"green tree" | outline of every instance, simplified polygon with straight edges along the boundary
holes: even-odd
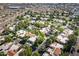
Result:
[[[31,56],[32,54],[32,48],[30,46],[26,46],[26,44],[24,47],[24,51],[20,52],[19,55],[22,56]]]
[[[53,13],[49,15],[51,20],[52,18],[53,20],[54,16]]]
[[[69,40],[68,43],[72,43],[73,46],[76,42],[77,38],[78,37],[74,34],[72,34],[68,36]]]
[[[17,16],[17,19],[22,20],[24,19],[23,16]]]
[[[48,38],[51,39],[52,43],[56,41],[56,36],[54,35],[53,37],[52,35]]]
[[[35,19],[40,20],[40,16],[39,16]]]
[[[73,34],[72,34],[68,36],[69,40],[66,45],[64,45],[63,53],[69,53],[72,46],[74,46],[76,42],[77,38],[77,36]]]
[[[65,30],[61,27],[59,27],[56,29],[60,31],[60,33],[64,31]]]
[[[52,39],[47,39],[46,44],[46,46],[48,46],[52,43]]]
[[[37,31],[38,39],[38,41],[37,39],[34,45],[35,46],[37,47],[43,42],[45,38],[45,34],[43,32],[39,31]]]
[[[22,20],[22,21],[17,24],[19,25],[16,25],[15,29],[16,31],[20,29],[26,29],[28,27],[30,20],[25,19],[27,20]]]
[[[79,28],[75,30],[74,33],[76,36],[79,36]]]
[[[33,56],[40,56],[40,54],[37,50],[34,54],[33,52]]]
[[[5,56],[8,55],[3,52],[0,52],[0,56]]]
[[[8,35],[8,36],[5,37],[5,42],[12,42],[13,40],[13,38],[12,37]]]

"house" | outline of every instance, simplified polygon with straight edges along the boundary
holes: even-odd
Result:
[[[51,46],[49,47],[54,48],[62,48],[63,50],[63,45],[56,42],[53,43],[49,45]]]
[[[61,23],[66,22],[64,20],[58,19],[54,19],[54,21]]]
[[[11,41],[10,43],[6,43],[1,46],[0,47],[0,51],[5,51],[9,50],[9,49],[12,45],[13,43]]]
[[[41,17],[40,19],[45,21],[49,19],[47,18],[45,18]]]
[[[13,44],[10,48],[9,51],[12,50],[13,50],[17,51],[20,47],[21,45],[19,43],[15,43],[17,44]]]
[[[42,56],[51,56],[46,52],[44,52]]]
[[[26,33],[26,31],[22,30],[20,30],[16,32],[17,36],[20,37],[24,37]]]
[[[35,21],[38,23],[44,24],[46,22],[44,21]]]
[[[54,49],[53,48],[49,48],[46,50],[49,55],[51,56],[55,55],[52,53],[54,53]]]
[[[33,25],[29,25],[28,28],[28,29],[32,29],[30,30],[37,28]]]
[[[8,51],[7,55],[9,56],[13,56],[17,53],[15,51],[11,50],[9,51]]]
[[[28,39],[26,44],[30,45],[31,46],[34,44],[37,38],[37,36],[32,36],[34,37],[31,37]]]
[[[30,32],[26,32],[26,36],[32,37],[36,35]]]
[[[50,32],[50,28],[49,27],[45,27],[40,30],[40,31],[46,34],[48,34]]]
[[[57,41],[63,43],[67,43],[67,42],[69,39],[63,35],[61,35],[61,34],[57,36]]]
[[[73,31],[67,28],[64,28],[66,29],[62,32],[64,33],[61,33],[61,34],[57,36],[57,41],[63,43],[67,43],[68,39],[69,41],[68,36],[74,33],[73,32]]]
[[[47,15],[46,14],[46,18],[49,18],[51,16]]]
[[[36,17],[32,17],[32,20],[36,20]]]
[[[4,36],[0,36],[0,41],[3,40],[5,40]]]
[[[61,49],[60,48],[56,48],[54,52],[54,55],[58,56],[61,55]]]
[[[36,21],[35,20],[31,20],[31,23],[35,23]]]
[[[4,36],[0,36],[0,44],[2,44],[5,40]]]
[[[10,26],[9,28],[12,32],[13,31],[15,30],[15,26],[17,25],[12,25],[14,26]]]
[[[19,50],[21,46],[20,44],[13,44],[10,48],[7,53],[8,56],[14,56]]]
[[[19,56],[19,53],[23,51],[25,49],[21,48],[16,54],[13,55],[15,56]]]
[[[22,17],[24,18],[30,18],[30,15],[26,15],[24,16]]]
[[[73,30],[71,30],[67,28],[62,32],[65,33],[67,36],[73,34]]]

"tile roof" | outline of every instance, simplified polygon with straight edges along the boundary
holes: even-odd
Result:
[[[60,48],[56,48],[54,52],[55,55],[58,56],[61,54],[61,49]]]
[[[11,50],[10,51],[9,50],[7,54],[10,56],[13,56],[17,53],[15,51]]]

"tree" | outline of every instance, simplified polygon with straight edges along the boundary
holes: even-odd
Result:
[[[52,42],[52,43],[56,41],[56,36],[54,35],[55,36],[50,36],[49,40],[50,38]]]
[[[72,43],[73,46],[76,42],[77,38],[78,37],[74,34],[72,34],[68,36],[69,40],[68,43]]]
[[[33,52],[33,56],[40,56],[40,54],[37,50],[34,54]]]
[[[24,19],[23,16],[17,16],[17,19],[22,20]]]
[[[56,36],[60,33],[56,31],[54,34]]]
[[[72,34],[68,36],[69,40],[65,46],[64,45],[63,53],[69,53],[72,46],[74,46],[76,42],[77,38],[77,36],[73,34]]]
[[[6,56],[8,54],[5,54],[5,53],[1,51],[0,54],[0,56]]]
[[[5,42],[12,42],[13,40],[14,39],[10,36],[6,36],[5,38]]]
[[[63,52],[62,50],[61,55],[62,56],[68,56],[70,54],[67,52]]]
[[[61,27],[56,28],[61,32],[59,33],[63,32],[64,29]]]
[[[16,25],[15,29],[16,31],[20,29],[26,29],[28,26],[30,21],[26,19],[27,20],[22,20],[22,21],[17,24],[19,25]]]
[[[40,16],[36,16],[38,17],[35,19],[40,20]]]
[[[38,27],[39,28],[46,26],[44,24],[40,22],[36,22],[35,24],[34,22],[34,26]]]
[[[79,36],[79,28],[75,30],[74,33],[76,36]]]
[[[50,25],[49,24],[49,21],[47,21],[43,24],[46,26]]]
[[[32,54],[32,48],[30,46],[26,46],[26,44],[24,47],[24,51],[20,52],[19,55],[22,56],[31,56]]]
[[[45,34],[42,32],[38,30],[37,32],[36,32],[38,36],[38,40],[36,40],[35,44],[33,45],[37,47],[44,41],[45,37]]]
[[[51,20],[52,18],[53,20],[54,16],[53,13],[49,15]]]
[[[46,46],[48,46],[52,43],[52,39],[47,39],[46,44]]]

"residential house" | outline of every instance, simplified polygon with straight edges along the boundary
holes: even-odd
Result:
[[[49,48],[46,50],[49,55],[51,56],[55,55],[53,54],[54,52],[54,48]]]
[[[57,36],[57,41],[63,43],[67,43],[68,39],[69,41],[68,36],[74,33],[73,32],[73,31],[67,28],[61,33],[61,34]]]
[[[13,44],[10,48],[7,53],[8,56],[14,56],[20,49],[21,45],[19,43],[17,44]]]
[[[56,42],[53,43],[49,45],[51,46],[49,47],[54,48],[59,48],[63,49],[64,46],[63,45]]]
[[[71,30],[67,28],[62,32],[64,33],[68,36],[72,34],[73,34],[73,30]]]
[[[34,44],[37,38],[37,36],[32,36],[34,37],[30,37],[27,41],[26,44],[30,45],[31,46]]]
[[[15,51],[11,50],[10,51],[9,50],[7,54],[9,55],[7,56],[13,56],[17,53]]]
[[[67,43],[67,42],[69,39],[65,36],[60,34],[60,35],[57,36],[57,41],[63,43]]]
[[[0,36],[0,44],[2,44],[5,40],[4,36]]]
[[[31,23],[35,23],[36,21],[35,20],[31,20]]]
[[[54,52],[54,55],[57,56],[61,55],[61,49],[60,48],[56,48]]]
[[[16,32],[17,36],[20,37],[24,37],[26,33],[26,31],[24,30],[20,30]]]
[[[30,32],[26,32],[26,36],[32,37],[36,35]]]
[[[44,24],[46,22],[44,21],[35,21],[38,23]]]
[[[42,56],[51,56],[46,52],[44,52]]]
[[[4,51],[6,54],[7,52],[12,45],[13,43],[11,41],[10,43],[6,43],[0,46],[0,51]]]
[[[60,19],[54,19],[54,21],[61,23],[66,22],[64,20]]]
[[[26,15],[24,16],[22,17],[24,18],[30,18],[30,15]]]
[[[15,56],[19,56],[19,53],[23,51],[25,49],[21,48],[16,54],[13,55]]]
[[[49,55],[52,56],[56,55],[60,55],[61,53],[61,49],[63,49],[63,45],[60,44],[56,42],[55,42],[51,44],[50,44],[47,50],[46,50]],[[60,50],[58,50],[59,48]]]
[[[10,26],[9,28],[12,32],[13,31],[15,30],[15,26],[17,25],[12,25],[14,26]]]
[[[32,17],[32,20],[36,20],[36,17]]]
[[[48,18],[45,18],[41,17],[40,19],[44,21],[48,20]]]
[[[49,27],[45,27],[40,30],[40,31],[46,34],[48,34],[50,32],[50,28]]]

